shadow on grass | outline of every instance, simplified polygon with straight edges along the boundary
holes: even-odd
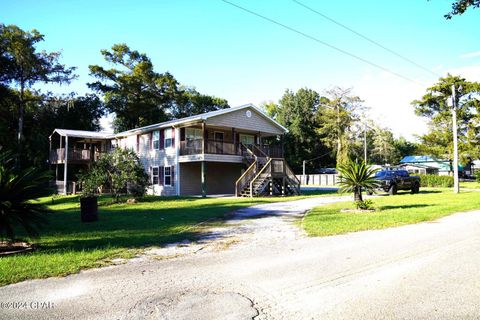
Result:
[[[99,221],[84,224],[80,220],[80,209],[78,205],[71,208],[60,208],[47,215],[49,223],[41,232],[41,236],[37,242],[40,250],[57,251],[67,250],[72,251],[78,251],[108,248],[138,248],[173,243],[183,240],[196,240],[205,236],[206,231],[196,225],[206,221],[213,222],[225,219],[226,214],[246,206],[247,202],[227,200],[213,201],[203,201],[196,198],[183,199],[158,197],[155,202],[151,198],[138,204],[121,204],[99,207]],[[65,203],[76,203],[78,198],[61,199]],[[189,203],[195,199],[199,203]],[[183,200],[178,202],[176,207],[176,200]]]
[[[430,207],[435,205],[419,204],[412,204],[410,205],[395,205],[379,206],[379,209],[382,210],[403,209],[420,208],[426,207]]]

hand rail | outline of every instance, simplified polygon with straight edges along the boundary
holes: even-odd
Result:
[[[270,157],[262,150],[261,149],[259,146],[255,145],[253,145],[253,149],[255,149],[259,151],[260,153],[261,154],[266,158],[268,159]]]
[[[265,165],[264,166],[253,179],[250,180],[250,197],[253,197],[253,184],[264,171],[267,167],[271,170],[271,163],[272,159],[269,159]]]
[[[239,195],[239,191],[244,187],[246,183],[243,183],[240,188],[240,184],[244,179],[247,175],[247,174],[252,176],[254,173],[256,169],[257,165],[257,161],[255,160],[250,166],[240,177],[236,182],[235,185],[235,195],[237,196]],[[253,174],[250,174],[250,172],[253,172]],[[247,180],[248,182],[248,179]]]
[[[284,161],[285,171],[286,174],[288,178],[293,180],[294,183],[295,181],[296,187],[296,191],[299,195],[300,193],[300,181],[296,176],[293,171],[290,167],[286,161]]]

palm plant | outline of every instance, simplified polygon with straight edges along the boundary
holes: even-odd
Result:
[[[42,196],[48,195],[50,191],[46,187],[50,177],[49,173],[32,168],[25,169],[20,171],[15,169],[15,157],[9,152],[2,152],[0,155],[0,239],[6,239],[11,242],[16,239],[18,228],[23,228],[27,235],[32,238],[38,236],[38,230],[47,222],[44,215],[48,210],[45,206],[31,201]]]
[[[375,169],[368,165],[363,162],[357,163],[350,160],[348,163],[341,165],[337,168],[340,174],[340,178],[339,182],[342,192],[354,192],[354,199],[356,203],[363,202],[362,194],[362,190],[369,192],[374,192],[374,190],[378,185],[378,181],[374,179],[375,173],[380,169]]]

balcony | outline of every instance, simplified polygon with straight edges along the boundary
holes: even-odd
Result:
[[[281,145],[248,145],[246,146],[241,143],[236,142],[209,140],[205,140],[205,152],[203,152],[203,139],[195,139],[197,140],[180,141],[180,155],[183,156],[205,154],[237,156],[245,156],[252,153],[261,157],[283,158],[283,151]],[[246,148],[250,149],[249,153]]]
[[[102,153],[96,151],[92,154],[91,150],[87,149],[68,149],[68,156],[67,161],[70,163],[86,163],[98,160]],[[51,164],[59,164],[65,162],[65,148],[59,148],[50,151],[49,159]]]

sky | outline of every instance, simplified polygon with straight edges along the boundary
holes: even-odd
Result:
[[[336,86],[353,89],[353,93],[363,99],[371,118],[383,127],[391,129],[395,134],[411,140],[427,131],[425,120],[414,115],[411,101],[421,98],[426,89],[448,73],[464,77],[470,81],[480,81],[480,9],[473,9],[448,21],[442,16],[450,10],[451,0],[357,1],[327,1],[299,0],[304,4],[341,23],[422,66],[425,70],[409,63],[308,10],[291,0],[228,0],[240,6],[278,22],[402,76],[397,76],[237,8],[220,0],[137,0],[133,1],[113,0],[94,1],[86,0],[30,0],[14,1],[0,0],[0,23],[15,24],[25,30],[36,29],[45,35],[45,41],[37,46],[42,50],[62,52],[61,62],[69,66],[76,66],[79,78],[66,87],[47,87],[51,91],[61,93],[74,91],[80,94],[89,92],[86,82],[94,82],[88,71],[88,65],[106,65],[99,51],[118,43],[125,43],[133,49],[148,54],[158,72],[170,71],[181,84],[195,87],[199,92],[227,99],[231,107],[248,103],[259,105],[265,102],[278,102],[287,88],[294,91],[306,87],[321,93]]]

